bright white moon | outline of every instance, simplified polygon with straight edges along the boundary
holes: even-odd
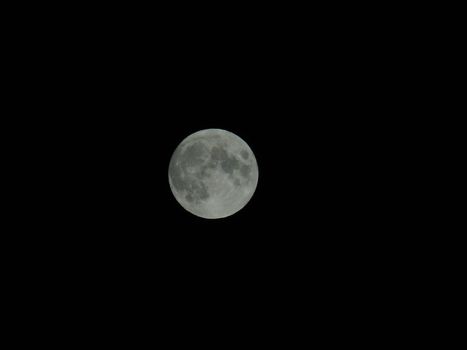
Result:
[[[205,129],[190,135],[181,142],[174,152],[169,165],[169,183],[173,194],[182,207],[191,213],[203,218],[214,219],[226,217],[234,214],[244,207],[254,194],[258,181],[258,169],[256,159],[250,147],[239,137],[228,131],[220,129]]]

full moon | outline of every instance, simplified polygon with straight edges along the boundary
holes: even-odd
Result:
[[[223,218],[234,214],[243,208],[249,201],[255,192],[258,181],[258,168],[255,156],[246,142],[236,135],[228,131],[220,129],[206,129],[194,133],[185,138],[175,150],[170,161],[168,174],[170,187],[175,198],[182,207],[191,213],[202,218],[211,219]]]

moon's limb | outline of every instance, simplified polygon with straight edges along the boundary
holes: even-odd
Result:
[[[232,215],[244,207],[254,194],[258,180],[258,169],[255,156],[244,140],[232,133],[221,129],[207,129],[195,133],[184,139],[174,152],[169,165],[169,181],[171,189],[177,201],[188,211],[203,218],[219,218]]]

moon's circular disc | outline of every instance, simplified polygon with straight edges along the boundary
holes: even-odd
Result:
[[[191,213],[202,218],[215,219],[229,216],[237,212],[245,206],[254,194],[258,181],[258,168],[255,156],[246,142],[236,135],[228,131],[220,129],[205,129],[192,134],[185,138],[175,150],[169,165],[169,183],[173,194],[182,207]]]

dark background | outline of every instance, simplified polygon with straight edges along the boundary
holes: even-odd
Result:
[[[181,17],[138,13],[114,15],[107,11],[90,11],[85,17],[59,16],[55,21],[40,23],[41,31],[28,31],[22,76],[33,97],[26,104],[38,117],[23,121],[36,146],[29,149],[33,177],[25,176],[30,189],[27,204],[34,214],[26,221],[38,234],[25,233],[23,237],[37,264],[30,275],[39,275],[38,285],[59,284],[55,298],[77,295],[77,307],[98,309],[107,314],[166,312],[168,325],[182,312],[193,322],[205,312],[215,319],[225,316],[274,320],[318,314],[314,321],[324,326],[335,321],[334,314],[343,322],[355,322],[355,315],[392,287],[384,279],[390,267],[390,247],[400,242],[391,218],[399,214],[389,200],[394,175],[387,161],[391,125],[394,121],[391,77],[394,73],[383,30],[373,31],[375,23],[353,20],[344,9],[279,17],[259,12],[242,20],[219,16],[209,23],[186,14]],[[257,158],[260,176],[256,193],[244,209],[226,219],[208,220],[191,215],[177,203],[170,190],[167,171],[170,157],[180,141],[191,133],[206,128],[223,128],[240,136],[250,145]],[[370,319],[375,310],[368,306],[367,314]]]

